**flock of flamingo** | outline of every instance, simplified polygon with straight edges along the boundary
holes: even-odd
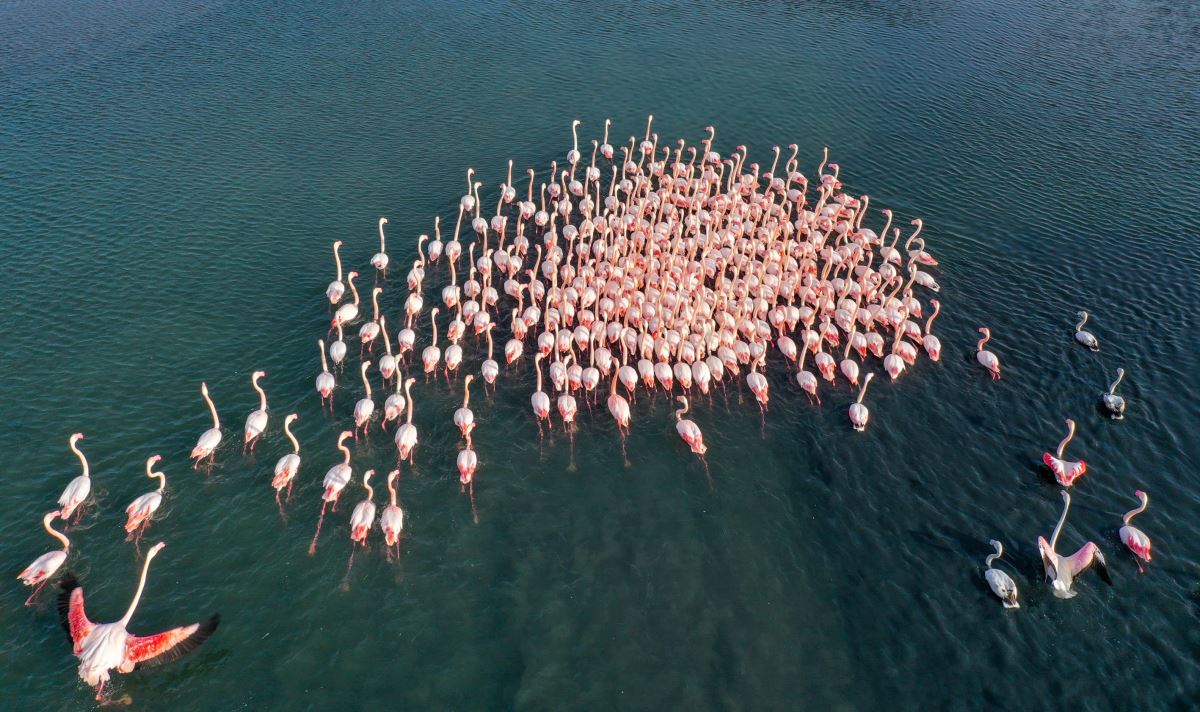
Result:
[[[368,314],[358,290],[356,270],[343,273],[339,241],[332,243],[337,275],[325,290],[332,313],[329,332],[317,341],[322,365],[314,384],[323,406],[334,412],[339,376],[350,355],[346,332],[356,326],[362,396],[352,407],[353,429],[340,432],[336,442],[343,459],[324,474],[321,512],[309,552],[317,546],[327,507],[334,507],[355,476],[349,442],[365,436],[374,423],[393,427],[398,466],[385,476],[390,503],[377,512],[369,469],[360,479],[366,495],[350,515],[351,556],[379,524],[389,557],[398,553],[406,515],[397,502],[397,478],[419,443],[412,389],[417,368],[434,387],[441,373],[449,385],[463,366],[468,333],[483,356],[478,375],[487,386],[516,379],[513,366],[531,354],[536,378],[530,405],[539,430],[551,425],[552,409],[568,433],[575,428],[579,397],[591,405],[602,395],[624,443],[638,396],[661,393],[681,404],[674,414],[677,435],[703,462],[707,448],[700,427],[687,416],[694,401],[743,379],[765,416],[769,404],[768,355],[778,360],[813,404],[843,386],[852,389],[848,417],[854,431],[864,431],[871,416],[864,399],[877,370],[894,381],[925,357],[938,362],[942,346],[932,329],[941,307],[932,270],[939,262],[927,251],[919,218],[906,236],[886,208],[879,228],[866,226],[870,198],[847,194],[826,149],[813,182],[800,172],[795,143],[787,157],[775,146],[770,167],[748,162],[746,147],[718,154],[712,126],[698,145],[660,142],[649,117],[644,135],[617,147],[609,143],[610,120],[601,140],[592,140],[590,158],[581,153],[576,119],[564,166],[554,162],[542,180],[529,168],[523,192],[514,180],[512,160],[492,208],[487,210],[473,169],[468,169],[453,231],[443,238],[440,219],[416,240],[417,257],[406,274],[402,328],[392,334],[379,304],[391,265],[382,217],[378,223],[379,251],[369,261],[376,275]],[[115,623],[94,624],[85,617],[82,588],[69,573],[61,584],[59,608],[80,663],[79,675],[101,695],[111,672],[170,661],[201,644],[217,627],[217,618],[143,638],[126,632],[160,543],[147,553],[134,599],[124,617]],[[66,561],[71,542],[50,523],[78,515],[92,484],[77,432],[69,443],[84,468],[42,523],[63,547],[42,556],[19,575],[22,582],[36,587],[27,604]],[[463,401],[451,418],[463,438],[456,460],[460,485],[472,497],[478,460],[471,437],[477,423],[469,404],[475,373],[462,378]],[[1038,541],[1054,591],[1070,595],[1071,582],[1088,564],[1105,561],[1091,542],[1072,558],[1054,553],[1062,519],[1049,542]],[[155,455],[146,462],[146,475],[159,485],[129,504],[125,529],[136,540],[161,505],[166,482]],[[293,450],[279,458],[271,482],[278,500],[290,492],[301,469],[300,445],[289,427],[298,416],[292,412],[281,424]],[[224,437],[219,414],[205,383],[200,386],[213,422],[190,452],[195,467],[212,462]],[[260,404],[245,420],[242,451],[251,453],[270,423],[261,370],[250,376]],[[1086,466],[1061,459],[1068,437],[1046,461],[1065,487],[1074,483]],[[992,564],[988,558],[987,580],[1008,605],[1017,605],[1015,584]],[[1001,372],[998,356],[983,348],[991,334],[983,327],[976,360],[997,380]],[[1129,524],[1126,516],[1129,548],[1148,561],[1149,540]],[[446,280],[426,310],[427,271],[444,270]],[[387,397],[379,409],[371,380],[375,372]],[[418,331],[428,323],[428,344],[417,354]],[[1104,402],[1124,410],[1114,385]],[[494,339],[506,334],[500,365]]]

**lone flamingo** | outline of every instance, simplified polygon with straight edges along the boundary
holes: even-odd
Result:
[[[869,372],[864,379],[857,401],[850,405],[848,414],[854,430],[860,432],[864,431],[869,419],[869,409],[862,403],[868,387],[875,374]]]
[[[143,592],[150,563],[166,545],[160,541],[148,551],[135,594],[124,616],[113,623],[94,623],[86,616],[83,590],[76,578],[69,573],[62,582],[58,606],[63,625],[72,641],[74,654],[80,661],[78,672],[81,679],[97,689],[96,699],[101,701],[104,688],[114,667],[119,673],[128,673],[139,667],[153,667],[173,661],[194,650],[210,637],[219,625],[219,615],[214,615],[204,622],[175,628],[150,636],[136,636],[129,633],[127,627],[137,607]]]
[[[245,453],[248,445],[252,454],[257,439],[265,430],[268,424],[267,403],[265,392],[258,383],[259,379],[266,376],[266,372],[259,370],[252,373],[252,387],[257,391],[260,401],[259,408],[248,415],[245,423],[243,453]]]
[[[977,343],[977,361],[991,373],[993,380],[998,380],[1000,377],[1000,366],[998,357],[991,351],[982,349],[984,345],[991,337],[990,330],[985,327],[981,327],[979,331],[984,337]]]
[[[83,433],[74,433],[69,440],[69,446],[72,451],[80,460],[82,467],[82,474],[73,479],[64,490],[58,500],[61,510],[61,516],[65,521],[80,508],[90,495],[91,488],[90,469],[86,458],[77,446],[77,442],[83,438]]]
[[[151,518],[161,505],[163,492],[166,485],[165,473],[153,471],[153,467],[163,458],[156,454],[147,459],[145,466],[146,476],[152,479],[156,478],[160,481],[157,489],[139,496],[126,508],[127,520],[124,529],[130,536],[137,532],[136,536],[138,539],[149,525]]]
[[[1136,490],[1134,494],[1140,501],[1140,506],[1126,513],[1123,517],[1123,525],[1119,531],[1120,539],[1139,560],[1138,565],[1140,572],[1144,572],[1141,561],[1149,562],[1151,558],[1151,541],[1145,533],[1130,524],[1131,520],[1136,516],[1144,512],[1148,505],[1148,496],[1143,490]]]
[[[209,395],[206,383],[201,383],[201,390],[202,395],[210,411],[214,426],[202,433],[190,454],[190,459],[195,459],[194,468],[198,468],[200,462],[206,458],[210,458],[210,467],[215,457],[215,450],[221,441],[222,437],[219,418],[214,404]]]
[[[1063,459],[1063,453],[1066,446],[1074,437],[1076,426],[1073,420],[1067,418],[1068,433],[1058,446],[1054,456],[1047,452],[1043,454],[1043,462],[1054,474],[1059,484],[1065,487],[1071,487],[1077,479],[1085,474],[1087,470],[1087,465],[1085,461],[1068,461]]]
[[[1095,543],[1088,541],[1073,556],[1065,557],[1056,553],[1056,544],[1070,506],[1070,494],[1065,490],[1060,491],[1064,502],[1063,512],[1053,532],[1050,542],[1039,536],[1038,545],[1046,576],[1051,582],[1054,595],[1060,598],[1071,598],[1078,594],[1071,589],[1075,579],[1095,564],[1102,579],[1111,586],[1112,580],[1109,574],[1104,556]]]
[[[56,510],[45,514],[43,518],[43,527],[52,536],[62,542],[62,549],[44,553],[18,574],[17,578],[28,586],[36,586],[24,605],[29,606],[48,580],[64,563],[69,553],[70,541],[65,535],[51,528],[51,522],[61,515],[61,510]]]

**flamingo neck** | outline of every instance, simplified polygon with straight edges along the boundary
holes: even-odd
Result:
[[[203,394],[211,414],[213,421],[213,429],[219,429],[219,418],[214,404],[207,392]]]
[[[371,388],[367,374],[367,370],[369,366],[369,362],[362,364],[361,373],[362,379],[364,386],[365,396],[368,400],[372,397]]]
[[[1088,316],[1086,312],[1081,312],[1081,319],[1076,325],[1076,331],[1081,331],[1087,320]]]
[[[334,252],[337,275],[337,281],[340,282],[343,280],[343,270],[339,252],[340,246],[339,244],[334,244]]]
[[[1123,522],[1125,525],[1129,525],[1131,520],[1136,516],[1144,512],[1148,505],[1148,498],[1143,497],[1140,506],[1126,513],[1123,517]]]
[[[1123,378],[1124,376],[1124,371],[1119,369],[1117,379],[1110,385],[1108,392],[1109,395],[1114,395],[1117,387]]]
[[[347,279],[348,284],[353,296],[354,301],[353,302],[355,306],[359,306],[360,302],[360,298],[352,278]]]
[[[1057,457],[1061,459],[1065,448],[1073,438],[1075,431],[1075,426],[1073,422],[1069,422],[1068,425],[1069,430],[1067,436],[1059,443],[1056,453]]]
[[[411,388],[412,378],[405,382],[406,407],[407,405],[406,420],[408,424],[412,424],[413,410],[413,402],[410,389]]]
[[[78,458],[82,465],[82,476],[86,478],[90,477],[90,468],[85,456],[77,447],[74,442],[70,442],[70,448]]]
[[[122,628],[126,626],[131,619],[140,601],[144,588],[150,564],[153,558],[152,554],[145,559],[136,591],[128,609],[119,622]]]
[[[156,491],[160,493],[164,491],[166,483],[166,478],[164,473],[160,472],[155,472],[150,474],[150,476],[158,479],[159,483],[158,487]]]
[[[388,476],[387,485],[389,492],[390,505],[394,507],[397,503],[397,494],[393,482],[395,478],[395,474],[394,473]]]
[[[323,372],[328,372],[327,362],[325,352],[325,347],[323,341],[318,341],[321,360]]]
[[[338,444],[338,448],[343,454],[343,465],[349,466],[351,458],[351,454],[348,447],[344,445],[344,437]]]
[[[254,380],[253,385],[259,396],[260,400],[260,410],[266,411],[267,407],[267,401],[265,391],[258,384],[258,380],[257,376]]]
[[[385,239],[384,235],[383,226],[386,222],[386,218],[381,218],[379,222],[378,227],[380,239],[380,249],[381,253],[385,251]]]
[[[1064,499],[1064,508],[1053,532],[1050,543],[1050,548],[1052,552],[1056,551],[1057,540],[1060,534],[1069,510],[1070,504],[1070,499],[1068,495]]]
[[[51,522],[58,515],[55,513],[50,513],[45,516],[43,520],[44,527],[47,532],[62,543],[64,552],[70,549],[70,540],[62,533],[57,531],[51,527]]]
[[[298,454],[300,449],[299,443],[293,434],[290,429],[290,422],[285,421],[284,430],[293,447],[294,454]]]

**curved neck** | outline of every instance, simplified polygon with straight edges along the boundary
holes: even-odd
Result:
[[[284,429],[286,435],[291,442],[294,454],[298,454],[300,449],[299,443],[290,429],[290,421],[285,420]]]
[[[677,421],[681,420],[683,415],[687,413],[689,408],[688,400],[682,398],[681,400],[683,407],[675,411],[675,417]]]
[[[160,472],[152,472],[149,476],[153,478],[159,478],[159,484],[156,490],[161,493],[165,488],[166,482],[166,478],[164,473]]]
[[[370,400],[371,397],[371,388],[367,377],[367,373],[370,363],[369,361],[363,363],[361,367],[361,375],[365,391],[365,397]]]
[[[366,489],[367,493],[366,501],[371,502],[373,501],[373,487],[369,485],[369,477],[364,477],[364,488]]]
[[[85,456],[77,447],[74,441],[70,441],[70,448],[78,458],[82,465],[82,476],[86,478],[90,476],[90,469]]]
[[[982,351],[984,346],[990,338],[990,333],[985,333],[978,343],[977,346],[977,351]]]
[[[394,470],[389,476],[387,480],[387,486],[389,493],[390,502],[391,506],[396,506],[397,494],[393,482],[396,475]]]
[[[994,560],[1002,556],[1003,548],[1002,544],[997,541],[993,541],[995,552],[985,558],[985,566],[990,568]]]
[[[1116,379],[1110,386],[1108,391],[1109,395],[1114,395],[1117,387],[1125,375],[1123,370],[1118,370],[1118,374]]]
[[[1073,438],[1075,430],[1075,425],[1073,421],[1067,421],[1068,429],[1068,433],[1058,446],[1056,453],[1058,458],[1062,458],[1065,447]]]
[[[1075,327],[1077,331],[1081,331],[1088,318],[1087,312],[1080,312],[1080,320]]]
[[[340,437],[337,447],[343,454],[343,465],[347,466],[350,464],[351,454],[349,448],[344,443],[345,437]]]
[[[1070,500],[1069,495],[1064,495],[1064,508],[1053,532],[1050,544],[1051,551],[1055,551],[1058,538],[1060,534],[1069,510],[1070,504]]]
[[[933,300],[934,310],[926,322],[925,331],[926,334],[931,333],[931,327],[933,322],[940,312],[940,301]]]
[[[1123,517],[1123,522],[1125,525],[1129,525],[1132,518],[1144,512],[1148,505],[1148,497],[1142,496],[1140,506],[1126,513]]]
[[[356,307],[360,304],[360,300],[359,295],[353,281],[353,277],[348,277],[347,282],[353,296],[353,302]]]
[[[219,429],[219,418],[213,402],[206,390],[202,395],[206,401],[213,420],[213,429]]]
[[[44,527],[47,532],[62,543],[64,551],[69,550],[70,542],[68,538],[63,534],[55,530],[51,526],[51,522],[57,515],[57,513],[50,513],[45,516],[43,522]]]
[[[145,559],[136,591],[128,609],[123,617],[119,621],[122,627],[128,624],[134,613],[142,595],[150,564],[153,558],[152,554]]]
[[[267,407],[267,402],[265,392],[258,383],[258,376],[255,376],[252,380],[252,385],[259,395],[260,401],[260,410],[265,411]]]

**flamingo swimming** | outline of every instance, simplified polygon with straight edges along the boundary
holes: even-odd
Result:
[[[126,630],[141,599],[150,563],[166,545],[160,541],[148,550],[133,599],[122,618],[112,623],[94,623],[86,616],[83,589],[74,575],[68,574],[60,584],[59,610],[63,625],[71,639],[74,654],[81,661],[77,673],[88,685],[97,688],[96,699],[101,701],[105,686],[113,669],[120,673],[128,673],[139,667],[153,667],[173,661],[196,649],[216,631],[220,621],[219,615],[214,615],[205,621],[175,628],[151,636],[134,636]]]
[[[301,463],[299,443],[290,429],[291,423],[298,419],[298,414],[292,413],[285,417],[284,426],[285,435],[291,442],[293,451],[280,457],[275,467],[271,486],[275,489],[277,498],[284,487],[288,488],[289,495]]]
[[[378,229],[380,241],[380,250],[371,259],[371,263],[379,272],[386,272],[389,260],[386,250],[385,238],[383,226],[388,223],[388,218],[384,217],[380,217],[378,223]]]
[[[358,276],[358,272],[352,271],[346,275],[346,280],[353,297],[353,302],[339,306],[333,317],[331,324],[331,328],[347,324],[354,321],[358,317],[360,309],[360,298],[354,283],[354,279]]]
[[[390,503],[383,509],[380,519],[380,523],[384,536],[386,544],[389,548],[389,556],[393,546],[396,550],[397,557],[399,553],[399,540],[404,528],[404,511],[397,503],[397,494],[394,485],[394,481],[399,475],[399,469],[394,469],[387,475],[387,483]]]
[[[416,379],[408,378],[405,382],[405,393],[407,404],[406,422],[397,429],[394,439],[399,455],[399,460],[408,460],[412,464],[413,451],[418,443],[418,432],[412,422],[413,412],[413,402],[410,389]]]
[[[1064,503],[1063,511],[1053,532],[1050,542],[1039,536],[1038,545],[1046,576],[1051,582],[1054,595],[1060,598],[1071,598],[1078,594],[1071,589],[1075,579],[1095,564],[1102,579],[1111,586],[1112,580],[1109,574],[1104,556],[1096,544],[1090,541],[1085,543],[1076,553],[1069,557],[1060,556],[1056,551],[1056,544],[1070,506],[1071,498],[1065,489],[1061,493]]]
[[[341,368],[347,352],[347,345],[344,340],[344,336],[342,324],[338,323],[335,328],[337,333],[337,338],[330,344],[329,351],[329,355],[335,366]]]
[[[1074,338],[1076,342],[1092,351],[1099,351],[1100,348],[1098,340],[1092,333],[1083,329],[1088,317],[1087,311],[1078,311],[1077,316],[1080,320],[1075,327]]]
[[[437,307],[431,309],[430,316],[432,332],[432,344],[423,350],[422,359],[425,374],[434,373],[441,358],[441,351],[437,344],[438,338],[437,333],[436,315],[440,312]]]
[[[992,592],[1002,601],[1004,608],[1019,608],[1017,585],[1007,573],[992,566],[993,561],[1003,555],[1003,545],[998,541],[993,539],[989,542],[995,549],[994,553],[986,557],[984,576],[987,583]]]
[[[330,405],[332,408],[332,394],[336,385],[336,381],[333,375],[328,369],[325,352],[325,345],[323,340],[318,340],[318,345],[321,358],[322,370],[316,378],[315,386],[324,406],[326,400],[330,400]]]
[[[390,422],[398,419],[405,409],[406,401],[405,397],[402,392],[403,380],[403,375],[397,370],[396,372],[395,391],[386,398],[384,405],[381,429],[386,430],[386,424]]]
[[[977,345],[977,361],[986,369],[991,373],[993,380],[998,380],[1000,377],[1000,366],[998,357],[991,351],[982,349],[984,345],[991,337],[990,330],[985,327],[981,327],[978,332],[984,335]]]
[[[862,386],[856,402],[850,405],[849,410],[849,417],[854,430],[860,432],[864,431],[869,419],[869,409],[862,403],[868,387],[875,373],[868,373],[864,378]]]
[[[675,410],[676,428],[678,434],[689,447],[693,453],[702,456],[706,453],[707,448],[703,441],[703,436],[702,432],[695,422],[690,419],[682,418],[689,411],[689,400],[684,396],[677,396],[676,400],[682,404],[682,408]]]
[[[195,460],[194,468],[198,468],[200,462],[206,458],[210,458],[210,464],[215,458],[215,451],[222,439],[222,433],[220,429],[220,423],[216,408],[209,394],[206,383],[201,383],[201,393],[209,408],[213,423],[212,427],[201,434],[190,455],[190,459]]]
[[[1066,446],[1074,437],[1076,426],[1073,420],[1067,418],[1068,435],[1060,442],[1054,456],[1047,452],[1043,454],[1043,462],[1054,474],[1059,484],[1065,487],[1071,487],[1077,479],[1085,474],[1087,470],[1087,465],[1085,461],[1068,461],[1063,459],[1063,453]]]
[[[376,405],[372,398],[372,391],[367,373],[372,361],[368,360],[361,364],[360,373],[365,392],[363,397],[355,405],[353,415],[356,431],[361,428],[365,436]]]
[[[339,250],[343,242],[339,240],[333,243],[333,249],[338,277],[327,286],[326,294],[330,304],[336,305],[343,298],[346,287],[342,280],[343,278],[342,267]]]
[[[1126,408],[1126,401],[1122,396],[1116,395],[1115,391],[1125,374],[1124,368],[1117,368],[1117,379],[1110,385],[1108,391],[1101,395],[1101,402],[1109,417],[1115,420],[1123,420]]]
[[[1143,490],[1136,490],[1134,494],[1140,501],[1140,506],[1127,512],[1123,517],[1123,525],[1119,531],[1120,539],[1139,560],[1139,571],[1143,571],[1141,561],[1149,562],[1151,558],[1151,541],[1147,535],[1139,529],[1131,525],[1131,520],[1136,516],[1144,512],[1148,505],[1148,496]]]
[[[323,483],[322,505],[315,533],[308,551],[310,556],[315,553],[327,506],[332,503],[335,511],[341,493],[350,482],[352,478],[351,455],[349,448],[344,445],[344,440],[354,438],[354,433],[350,431],[343,431],[339,436],[337,442],[337,448],[343,452],[343,461],[329,468],[324,478]]]
[[[164,473],[152,470],[155,464],[162,460],[161,456],[156,454],[147,459],[145,466],[146,476],[152,479],[156,478],[160,481],[157,489],[139,496],[126,508],[127,520],[124,528],[127,533],[133,535],[136,531],[138,539],[149,525],[152,517],[161,505],[163,492],[166,485],[166,478]]]
[[[469,407],[470,392],[469,387],[475,376],[468,374],[464,380],[464,395],[462,406],[455,411],[453,418],[454,423],[460,430],[464,438],[468,436],[475,426],[474,417],[473,413]]]
[[[243,453],[245,453],[248,445],[252,454],[256,441],[266,429],[268,421],[266,393],[258,383],[259,379],[267,375],[265,371],[258,370],[252,373],[252,387],[257,391],[260,401],[259,409],[253,411],[247,416],[244,429],[244,436]]]
[[[364,473],[363,486],[367,493],[366,498],[357,504],[352,513],[350,523],[350,537],[353,543],[364,544],[374,522],[376,509],[373,499],[373,488],[369,485],[369,481],[374,472],[371,468]]]
[[[62,549],[44,553],[18,574],[17,578],[26,586],[36,586],[24,604],[29,606],[51,576],[53,576],[66,560],[70,549],[70,541],[65,535],[51,528],[51,522],[62,514],[60,509],[44,514],[43,521],[43,527],[52,536],[62,543]]]
[[[65,521],[80,508],[90,495],[91,489],[90,469],[86,458],[77,446],[77,442],[83,438],[83,433],[74,433],[69,440],[69,447],[82,463],[82,474],[73,479],[64,490],[58,500],[61,510],[61,516]]]

